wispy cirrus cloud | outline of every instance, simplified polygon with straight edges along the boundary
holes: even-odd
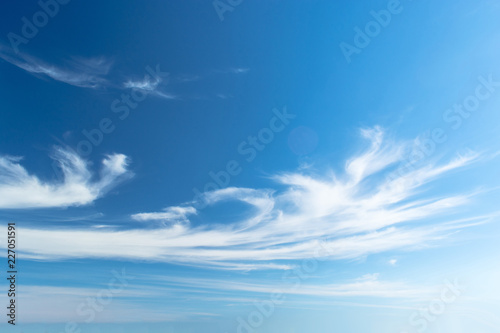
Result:
[[[148,213],[142,213],[134,214],[131,216],[134,220],[141,221],[150,221],[154,220],[166,222],[173,222],[171,223],[180,222],[184,222],[188,221],[188,216],[196,213],[196,209],[193,207],[167,207],[164,211],[160,212]]]
[[[35,76],[42,78],[47,78],[74,86],[86,88],[91,88],[95,89],[109,84],[105,77],[108,73],[112,65],[111,61],[103,57],[99,57],[86,59],[80,57],[76,57],[66,61],[61,65],[55,66],[30,55],[12,52],[10,49],[0,45],[0,58]]]
[[[163,91],[160,88],[160,84],[165,84],[164,79],[160,77],[151,77],[150,75],[146,75],[143,80],[137,80],[129,79],[125,82],[123,86],[128,89],[132,89],[140,91],[146,94],[155,96],[166,99],[178,99],[178,96],[174,95],[174,94]]]
[[[354,259],[387,251],[416,249],[442,242],[453,232],[488,220],[489,216],[472,216],[456,220],[449,216],[457,208],[469,202],[470,193],[451,193],[445,196],[425,195],[424,186],[452,171],[478,161],[478,155],[472,154],[458,157],[439,164],[427,164],[403,173],[391,173],[399,164],[404,163],[403,153],[410,143],[388,140],[381,129],[375,128],[361,132],[370,143],[369,149],[348,160],[343,173],[330,173],[325,176],[312,175],[302,171],[280,174],[273,177],[282,190],[237,188],[228,188],[206,193],[201,200],[210,205],[226,202],[241,202],[247,204],[249,210],[243,219],[233,219],[230,223],[191,226],[189,216],[195,216],[195,202],[187,203],[181,207],[170,207],[161,212],[138,213],[131,216],[137,220],[146,220],[178,218],[180,222],[153,229],[103,230],[49,230],[23,229],[25,239],[24,256],[39,259],[100,258],[115,258],[133,260],[147,260],[231,270],[274,269],[290,269],[300,260],[315,257],[331,260]],[[196,218],[203,218],[201,213]]]
[[[18,157],[4,156],[0,157],[0,209],[61,207],[85,205],[91,203],[104,194],[122,180],[132,175],[128,168],[128,158],[122,154],[114,154],[106,156],[102,161],[102,167],[100,171],[100,176],[97,180],[90,169],[89,164],[75,153],[56,147],[52,156],[61,168],[63,176],[63,181],[44,181],[28,172],[21,164],[22,158]]]
[[[74,56],[60,61],[60,64],[56,65],[40,59],[34,56],[23,53],[16,53],[10,48],[0,44],[0,58],[36,77],[43,79],[48,79],[83,88],[100,89],[108,88],[119,89],[132,89],[150,95],[169,100],[190,99],[202,99],[205,97],[194,97],[189,94],[184,94],[183,98],[177,94],[167,91],[166,84],[181,84],[199,81],[202,77],[201,75],[183,74],[178,75],[172,79],[166,80],[163,77],[146,75],[143,79],[131,78],[131,75],[127,75],[123,78],[110,77],[109,73],[113,65],[113,61],[105,57],[100,57],[86,58]],[[227,74],[244,74],[248,72],[250,68],[240,67],[230,67],[220,70],[213,70],[212,73]],[[214,94],[221,99],[232,98],[231,94],[223,93]]]
[[[360,307],[361,306],[403,309],[414,309],[408,305],[408,301],[415,303],[432,296],[434,288],[426,286],[414,286],[403,282],[383,280],[376,274],[370,274],[348,281],[333,283],[301,283],[300,288],[282,281],[255,281],[227,279],[193,278],[184,276],[152,275],[139,274],[134,276],[134,282],[113,295],[113,304],[103,308],[104,313],[96,312],[95,322],[109,322],[158,321],[176,321],[209,316],[218,316],[237,307],[247,310],[247,305],[253,305],[258,300],[278,292],[287,302],[285,306],[311,306],[321,308],[338,304]],[[27,285],[21,298],[29,322],[62,322],[70,320],[78,322],[87,318],[88,312],[76,312],[75,309],[91,309],[90,300],[103,293],[102,289],[89,287],[84,288],[36,285]],[[207,306],[212,307],[217,304],[217,313],[206,312]],[[160,302],[165,299],[174,299],[177,303]],[[361,302],[351,302],[360,297],[368,298]],[[308,301],[304,301],[303,296],[311,297]],[[39,310],[41,309],[57,309],[53,311]],[[401,300],[405,301],[404,305],[400,305]],[[369,300],[378,300],[377,304]]]
[[[156,96],[167,99],[177,99],[176,95],[161,90],[160,85],[166,83],[164,79],[158,76],[154,77],[147,75],[142,80],[130,79],[125,79],[123,83],[117,78],[110,78],[109,73],[114,62],[109,59],[104,57],[82,58],[84,57],[72,57],[68,60],[62,60],[60,65],[50,64],[33,56],[22,53],[15,53],[7,47],[0,45],[0,58],[37,77],[50,79],[78,87],[96,89],[108,88],[121,89],[133,89]]]
[[[282,294],[297,295],[303,295],[323,297],[354,297],[363,296],[389,298],[410,298],[417,299],[426,297],[426,295],[432,294],[433,288],[424,286],[411,286],[406,283],[397,281],[385,281],[380,278],[378,273],[373,274],[367,274],[363,276],[349,281],[324,284],[316,281],[302,282],[299,289],[293,284],[294,280],[285,283],[281,280],[275,281],[269,280],[257,282],[241,281],[232,281],[216,279],[192,278],[169,276],[146,276],[146,281],[155,281],[158,286],[187,287],[191,290],[204,289],[236,292],[248,292],[266,294],[270,294],[279,290]]]

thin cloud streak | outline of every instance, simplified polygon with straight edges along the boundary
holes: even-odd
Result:
[[[71,85],[79,87],[96,89],[109,84],[104,77],[109,71],[112,65],[112,62],[102,57],[86,59],[82,58],[74,58],[66,62],[64,66],[57,66],[49,64],[43,61],[31,56],[23,54],[15,54],[9,49],[0,44],[0,58],[37,77],[48,78]]]
[[[193,207],[167,207],[163,212],[149,213],[140,213],[132,215],[132,219],[139,221],[147,221],[156,220],[175,223],[176,222],[187,222],[188,220],[187,218],[189,215],[196,214],[196,209]]]
[[[284,294],[293,295],[303,295],[321,297],[359,297],[363,296],[389,298],[420,299],[432,294],[434,287],[420,287],[410,286],[404,283],[395,281],[383,281],[379,279],[379,274],[369,274],[348,282],[331,284],[319,284],[301,283],[300,288],[294,287],[294,284],[283,284],[283,281],[274,282],[256,283],[209,279],[165,276],[148,276],[147,280],[159,282],[158,288],[164,285],[176,287],[189,287],[189,290],[205,289],[214,290],[236,292],[249,292],[263,294],[270,294],[278,291]]]
[[[164,92],[159,89],[159,85],[163,82],[163,79],[158,77],[152,78],[148,75],[146,75],[143,80],[135,80],[129,79],[124,83],[124,87],[128,89],[132,89],[140,91],[146,94],[155,96],[166,99],[178,99],[178,96],[171,93]]]

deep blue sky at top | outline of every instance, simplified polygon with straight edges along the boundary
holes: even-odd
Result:
[[[413,106],[417,107],[400,126],[400,131],[412,136],[441,121],[442,111],[458,98],[456,90],[467,93],[474,84],[477,75],[491,72],[492,53],[479,53],[474,50],[489,48],[474,31],[497,27],[495,12],[481,12],[483,26],[454,18],[474,14],[477,5],[465,1],[432,3],[402,1],[403,11],[358,55],[353,55],[353,62],[348,65],[338,46],[341,41],[352,43],[354,26],[363,26],[370,18],[366,4],[347,1],[325,2],[288,1],[284,2],[247,1],[225,15],[225,21],[220,21],[210,2],[152,1],[142,2],[98,1],[71,1],[29,44],[19,46],[22,51],[54,63],[71,56],[112,58],[114,64],[110,75],[118,80],[124,76],[144,77],[146,66],[159,66],[173,75],[202,76],[201,81],[172,85],[172,92],[189,96],[209,96],[201,99],[185,97],[181,100],[166,101],[152,96],[143,102],[123,122],[110,112],[110,103],[123,92],[111,89],[103,91],[86,90],[56,82],[44,82],[13,66],[3,64],[1,85],[2,103],[1,139],[3,153],[28,156],[26,167],[37,165],[42,175],[50,178],[52,172],[46,151],[59,140],[73,147],[82,139],[81,130],[95,128],[101,118],[110,116],[117,127],[91,155],[92,161],[99,161],[103,153],[120,152],[132,157],[134,169],[140,172],[141,181],[123,190],[119,203],[106,198],[95,205],[111,213],[122,207],[146,210],[190,200],[193,186],[201,188],[208,180],[207,172],[223,169],[227,161],[237,157],[236,144],[268,124],[272,108],[285,106],[298,117],[296,123],[313,128],[319,135],[318,153],[325,159],[345,156],[355,138],[353,129],[374,124],[393,125],[404,111]],[[297,157],[286,146],[286,135],[278,135],[275,141],[240,175],[232,180],[233,185],[263,185],[254,173],[260,169],[270,172],[296,167]],[[39,10],[35,1],[7,5],[9,11],[0,24],[3,32],[22,28],[19,18]],[[220,72],[237,67],[250,68],[249,72],[237,76]],[[387,1],[371,2],[369,8],[384,9]],[[218,93],[232,95],[227,100],[214,97]],[[62,136],[68,131],[72,132],[68,138]]]

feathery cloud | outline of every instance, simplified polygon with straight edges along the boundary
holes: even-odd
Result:
[[[20,164],[22,158],[5,156],[0,157],[0,208],[6,209],[19,208],[39,208],[77,206],[89,204],[104,194],[122,180],[131,176],[131,172],[127,170],[128,158],[122,154],[114,154],[106,156],[102,161],[102,166],[99,179],[94,180],[94,175],[89,169],[88,162],[79,157],[76,153],[65,150],[57,147],[51,157],[57,162],[62,171],[63,181],[43,181],[36,176],[31,174]]]
[[[0,58],[16,66],[37,77],[48,78],[78,87],[89,88],[98,88],[107,85],[107,81],[104,77],[109,71],[112,65],[111,61],[101,57],[87,59],[81,58],[74,58],[65,62],[64,66],[57,66],[49,64],[32,56],[20,53],[16,54],[4,46],[0,45]]]
[[[343,174],[319,177],[306,174],[304,170],[277,175],[273,178],[285,190],[277,191],[266,189],[228,188],[206,193],[200,198],[210,205],[233,201],[245,203],[251,208],[246,216],[231,223],[191,226],[188,218],[196,213],[193,202],[177,207],[170,207],[161,212],[132,214],[133,219],[145,221],[158,219],[171,220],[170,224],[154,229],[102,230],[47,230],[23,229],[25,258],[45,259],[94,258],[114,258],[134,260],[148,260],[232,270],[273,269],[291,269],[298,260],[315,257],[329,260],[354,259],[387,251],[416,249],[442,241],[452,232],[484,222],[489,216],[472,217],[456,221],[446,215],[469,201],[469,195],[464,193],[452,194],[444,197],[424,196],[423,185],[435,180],[446,173],[477,161],[477,155],[462,156],[444,163],[423,165],[405,173],[390,174],[394,167],[403,162],[403,153],[409,144],[386,140],[382,129],[377,128],[361,133],[370,143],[369,149],[348,160]]]
[[[130,89],[138,90],[146,94],[149,94],[166,99],[177,99],[178,97],[171,93],[164,92],[159,89],[159,85],[165,80],[159,77],[151,77],[150,75],[146,75],[143,80],[135,80],[129,79],[124,83],[124,87]]]

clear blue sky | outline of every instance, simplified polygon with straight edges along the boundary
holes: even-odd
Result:
[[[0,26],[0,191],[1,248],[6,249],[7,222],[16,221],[18,262],[17,325],[9,325],[3,310],[1,332],[207,332],[311,333],[336,332],[498,332],[500,325],[499,253],[500,32],[500,5],[494,1],[294,1],[112,1],[44,0],[2,3]],[[6,262],[2,269],[0,306],[7,306]]]

